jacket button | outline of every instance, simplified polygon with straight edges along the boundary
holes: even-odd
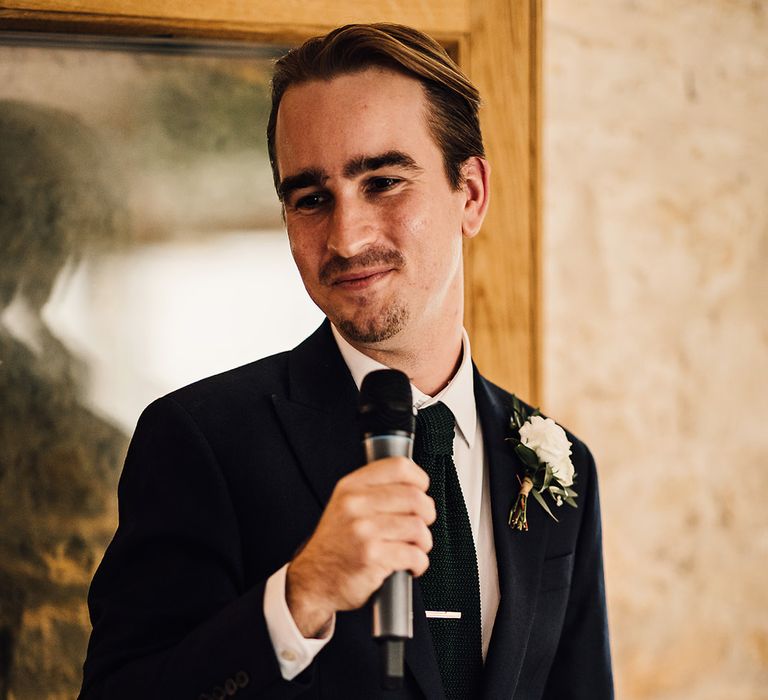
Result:
[[[224,686],[225,692],[226,690],[227,695],[232,696],[237,692],[238,688],[237,684],[232,678],[228,678],[225,682]]]
[[[234,677],[235,682],[239,688],[243,688],[247,686],[250,680],[249,675],[244,671],[239,671]]]

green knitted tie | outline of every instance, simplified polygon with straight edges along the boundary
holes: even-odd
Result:
[[[453,460],[454,416],[448,407],[439,402],[418,412],[413,458],[430,476],[429,494],[435,502],[438,517],[432,527],[433,547],[429,555],[430,567],[419,580],[426,611],[461,612],[461,619],[428,619],[446,697],[451,700],[479,698],[482,685],[482,650],[479,581],[476,553],[467,511]]]

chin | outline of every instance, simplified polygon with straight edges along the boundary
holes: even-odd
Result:
[[[351,341],[368,344],[382,342],[390,339],[399,333],[407,324],[409,317],[408,311],[403,307],[389,308],[385,313],[374,318],[362,319],[356,318],[332,319],[334,324],[347,339]]]

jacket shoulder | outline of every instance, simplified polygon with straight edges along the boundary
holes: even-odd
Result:
[[[285,394],[287,385],[288,352],[282,352],[199,380],[173,391],[158,399],[154,403],[175,403],[192,416],[217,414],[222,415],[233,415],[263,398],[268,398],[274,394]]]
[[[564,429],[568,438],[572,445],[574,454],[578,459],[582,459],[589,463],[594,462],[590,451],[586,444],[555,417],[542,412],[539,413],[545,418],[551,418]],[[495,384],[478,373],[477,372],[478,381],[482,383],[495,400],[505,407],[511,416],[512,402],[515,397],[514,394]],[[528,411],[538,410],[538,408],[518,397],[517,398]]]

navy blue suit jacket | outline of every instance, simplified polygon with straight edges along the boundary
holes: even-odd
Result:
[[[338,479],[363,463],[356,413],[357,390],[326,323],[295,349],[190,385],[154,402],[142,414],[130,446],[119,487],[119,527],[94,578],[89,595],[93,631],[84,668],[82,699],[165,698],[194,700],[217,697],[362,699],[375,698],[442,698],[441,684],[417,583],[414,587],[414,639],[406,644],[406,684],[401,692],[378,689],[377,649],[371,638],[370,608],[338,614],[335,635],[310,666],[291,682],[283,681],[263,616],[264,585],[269,576],[288,561],[312,532]],[[613,697],[603,578],[599,500],[594,464],[588,449],[571,435],[579,508],[560,507],[556,524],[532,499],[529,509],[529,532],[511,530],[506,519],[518,489],[518,466],[507,443],[510,396],[475,373],[475,390],[489,469],[493,524],[501,597],[485,666],[483,697],[489,700],[608,700]]]

